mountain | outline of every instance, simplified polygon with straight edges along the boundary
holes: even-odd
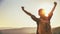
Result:
[[[52,31],[53,34],[60,34],[60,27],[55,27],[57,28],[53,28]]]
[[[18,28],[8,29],[4,29],[0,30],[0,34],[36,34],[36,27],[26,27],[22,28]],[[52,28],[52,33],[55,34],[60,34],[60,27],[55,27],[57,28]]]
[[[36,30],[36,28],[34,27],[27,27],[23,28],[18,28],[10,29],[6,29],[0,30],[0,34],[35,34]]]

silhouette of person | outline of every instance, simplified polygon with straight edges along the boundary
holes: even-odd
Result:
[[[44,9],[40,9],[38,10],[38,14],[40,17],[41,18],[37,18],[33,15],[25,10],[23,6],[21,7],[23,11],[33,19],[37,24],[37,30],[36,34],[52,34],[51,30],[50,21],[50,20],[52,16],[54,11],[57,4],[57,2],[54,2],[54,5],[52,9],[48,15],[49,16],[45,16],[45,14],[43,12]]]

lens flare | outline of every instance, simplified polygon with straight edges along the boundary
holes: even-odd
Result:
[[[47,18],[50,11],[46,10],[45,11],[45,16],[47,16]]]

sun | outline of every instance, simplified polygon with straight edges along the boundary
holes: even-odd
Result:
[[[45,10],[43,10],[43,14],[47,17],[48,17],[49,11]]]
[[[47,11],[45,11],[45,16],[47,16],[47,18],[50,11],[45,10]]]
[[[38,8],[43,8],[44,10],[45,16],[49,17],[48,16],[48,15],[53,7],[53,4],[51,2],[47,2],[45,3],[41,3],[43,4],[39,5],[40,7]]]

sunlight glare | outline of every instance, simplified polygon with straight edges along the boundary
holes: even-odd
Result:
[[[45,16],[49,16],[48,15],[50,11],[46,10],[45,11]]]
[[[53,6],[53,5],[48,3],[46,4],[48,5],[44,4],[40,7],[44,8],[45,12],[44,10],[45,13],[45,16],[49,17],[48,16],[48,15],[51,10]]]

